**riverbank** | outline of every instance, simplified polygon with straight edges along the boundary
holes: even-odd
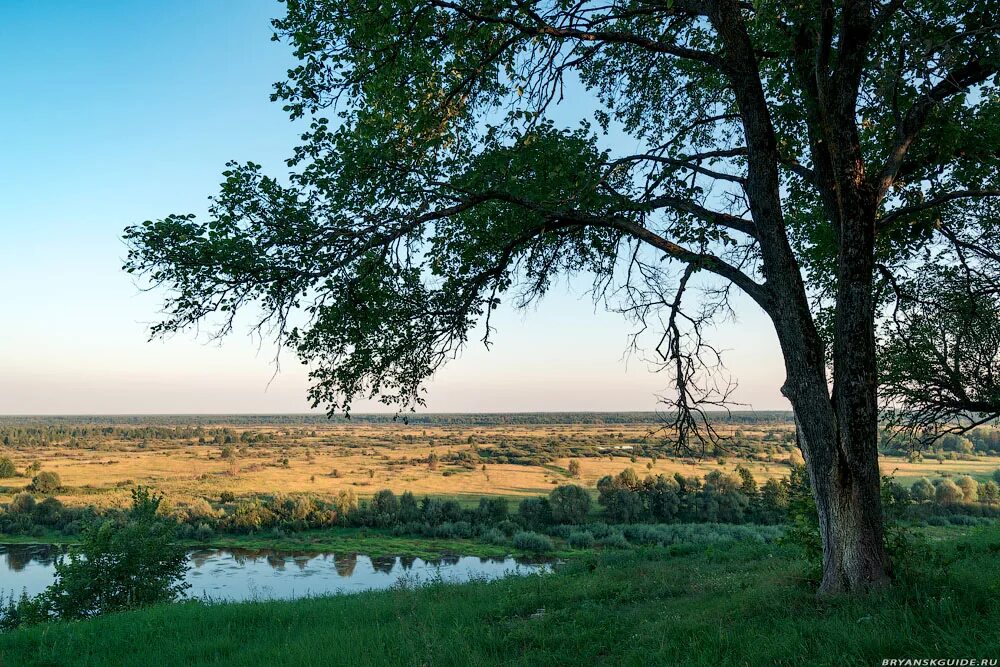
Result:
[[[687,554],[673,555],[662,549],[613,550],[582,555],[547,575],[283,602],[169,605],[82,622],[49,624],[0,636],[0,665],[146,665],[154,654],[159,665],[586,665],[648,664],[721,665],[880,664],[883,658],[996,657],[1000,652],[999,578],[995,566],[1000,544],[1000,527],[988,526],[953,532],[951,539],[937,539],[891,590],[867,596],[816,600],[809,567],[793,549],[771,544],[737,543],[703,546]]]
[[[373,556],[403,555],[431,559],[447,555],[462,555],[488,557],[528,556],[532,553],[507,546],[490,544],[476,539],[447,539],[392,535],[388,530],[347,528],[333,528],[300,532],[283,536],[263,534],[249,535],[218,535],[209,540],[183,540],[183,544],[191,548],[221,548],[266,549],[281,551],[319,553],[361,553]],[[70,545],[76,542],[75,536],[52,531],[33,536],[0,534],[0,544],[43,544]],[[555,558],[563,558],[579,554],[578,550],[562,547],[544,555]]]

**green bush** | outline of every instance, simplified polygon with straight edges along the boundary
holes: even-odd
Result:
[[[12,460],[8,457],[0,457],[0,478],[9,478],[17,476],[17,470]]]
[[[589,531],[575,531],[570,534],[567,541],[570,547],[579,549],[592,547],[596,541],[594,537]]]
[[[514,535],[513,540],[514,547],[520,550],[538,553],[545,553],[553,550],[553,543],[549,537],[534,532],[526,531],[521,531]]]
[[[35,521],[43,525],[54,526],[60,523],[64,509],[63,505],[56,497],[47,497],[37,504],[33,512],[33,517]]]
[[[182,581],[187,567],[186,550],[175,541],[176,524],[156,515],[162,498],[142,486],[132,490],[132,508],[122,521],[100,520],[90,523],[84,531],[79,546],[70,551],[69,555],[58,559],[55,565],[55,581],[41,594],[33,598],[24,597],[0,610],[0,628],[8,629],[52,619],[69,620],[80,619],[111,612],[122,611],[173,600],[188,587]]]
[[[626,549],[630,547],[631,545],[622,533],[618,532],[612,532],[598,541],[604,547],[609,548]]]
[[[944,504],[951,504],[963,502],[964,494],[962,488],[958,486],[955,482],[949,479],[938,480],[935,495],[937,502]]]
[[[553,489],[549,496],[549,507],[551,515],[551,520],[555,523],[579,524],[585,522],[590,510],[591,499],[589,493],[583,488],[577,485],[564,485]]]
[[[22,514],[31,514],[36,506],[36,502],[34,497],[29,493],[23,492],[18,494],[13,498],[9,508],[11,512]]]
[[[911,487],[911,497],[916,502],[927,502],[933,500],[935,496],[935,489],[931,482],[925,478],[922,478],[913,483]]]
[[[195,539],[203,541],[211,539],[214,535],[214,530],[207,523],[200,523],[197,528],[194,535]]]
[[[49,471],[41,471],[32,480],[31,485],[31,489],[38,493],[48,494],[57,491],[62,485],[60,476],[57,473]]]
[[[977,502],[979,498],[979,484],[973,477],[966,475],[958,478],[956,481],[957,486],[962,490],[963,497],[962,500],[967,503],[972,502]]]
[[[507,543],[508,539],[504,533],[495,528],[490,528],[481,535],[482,540],[488,543],[496,545],[503,545]]]

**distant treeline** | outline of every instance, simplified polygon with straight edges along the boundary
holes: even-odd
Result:
[[[110,425],[62,424],[28,424],[20,425],[0,425],[0,446],[31,446],[61,444],[72,447],[85,445],[96,439],[110,439],[142,443],[153,440],[177,440],[196,441],[200,444],[213,444],[220,445],[240,443],[245,444],[269,442],[275,438],[273,433],[248,430],[236,431],[228,427],[207,428],[202,426]]]
[[[145,426],[187,426],[228,425],[244,427],[251,426],[290,426],[336,424],[385,424],[405,422],[411,424],[449,426],[550,425],[650,424],[669,423],[671,414],[652,412],[535,412],[531,413],[428,413],[398,414],[390,413],[352,414],[350,418],[336,416],[331,418],[321,414],[249,415],[114,415],[0,416],[0,426],[48,425]],[[793,419],[790,411],[736,411],[710,413],[710,418],[719,424],[754,424],[787,423]]]

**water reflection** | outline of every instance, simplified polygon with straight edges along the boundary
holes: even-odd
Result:
[[[285,598],[389,588],[400,583],[415,584],[438,580],[456,582],[546,571],[550,566],[544,562],[531,562],[519,559],[448,556],[427,560],[410,556],[368,556],[359,554],[276,551],[264,549],[195,549],[188,554],[190,567],[185,579],[191,584],[188,596],[224,600],[242,600],[260,598]],[[52,582],[54,559],[63,550],[55,545],[0,545],[3,563],[0,567],[0,593],[5,597],[25,590],[30,594],[37,594]]]

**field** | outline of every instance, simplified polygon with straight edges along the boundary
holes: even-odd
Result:
[[[762,416],[757,423],[720,423],[719,428],[730,450],[719,450],[706,456],[682,457],[672,448],[669,432],[659,432],[659,425],[646,417],[615,423],[538,423],[476,424],[472,418],[446,420],[467,423],[334,422],[304,417],[277,424],[272,419],[179,417],[161,424],[154,418],[109,419],[98,427],[41,420],[7,427],[14,435],[0,453],[11,458],[20,475],[0,481],[0,502],[7,502],[31,482],[32,466],[58,473],[64,487],[55,495],[67,505],[118,506],[127,501],[129,488],[139,483],[163,490],[169,502],[183,503],[199,497],[215,501],[223,491],[239,496],[276,493],[310,494],[325,500],[348,488],[362,498],[384,488],[473,502],[482,496],[522,496],[547,494],[555,485],[571,481],[592,489],[600,478],[632,466],[638,473],[702,475],[712,470],[733,472],[738,464],[749,468],[758,480],[788,476],[788,459],[794,455],[794,425],[781,413]],[[899,456],[883,456],[881,468],[907,483],[920,477],[962,473],[986,479],[1000,464],[999,457],[980,456],[954,460],[911,462]],[[569,459],[580,461],[579,478],[569,479]],[[45,437],[31,434],[44,423]]]
[[[680,524],[603,526],[619,540],[596,539],[580,544],[552,525],[538,527],[557,535],[545,553],[559,561],[553,574],[300,600],[212,604],[184,602],[72,623],[55,622],[0,634],[0,665],[141,665],[154,654],[161,665],[568,665],[671,664],[716,665],[880,664],[886,658],[994,657],[1000,649],[998,638],[1000,579],[991,574],[1000,548],[1000,520],[984,516],[925,517],[905,523],[911,546],[897,554],[897,581],[889,591],[846,598],[815,598],[817,566],[793,543],[780,539],[786,528],[773,525]],[[18,474],[1,481],[0,502],[7,502],[27,487],[38,470],[57,472],[63,485],[55,494],[66,506],[123,506],[137,483],[158,487],[177,506],[200,499],[222,507],[221,496],[306,495],[332,500],[344,489],[363,497],[385,488],[476,503],[481,496],[537,497],[571,481],[595,491],[596,480],[632,466],[638,473],[698,475],[746,466],[758,480],[788,476],[797,453],[792,422],[780,415],[735,418],[718,426],[731,447],[683,457],[649,416],[568,419],[538,415],[504,418],[448,417],[407,424],[377,418],[330,422],[309,418],[104,418],[96,420],[0,418],[1,455],[11,459]],[[370,523],[243,533],[210,532],[207,541],[217,546],[432,556],[447,553],[497,556],[520,552],[517,539],[486,539],[487,532],[435,534]],[[906,484],[920,477],[971,474],[984,480],[1000,467],[1000,456],[938,451],[922,461],[884,455],[881,469]],[[37,529],[0,538],[4,541],[75,541],[79,535],[39,523]],[[588,519],[604,520],[611,508],[593,509]],[[6,509],[14,520],[21,510]]]
[[[0,665],[146,665],[154,655],[156,665],[706,665],[877,665],[890,658],[995,658],[1000,652],[1000,607],[995,602],[1000,590],[995,565],[1000,529],[995,525],[969,530],[953,528],[935,534],[936,539],[890,591],[874,595],[816,600],[809,566],[789,547],[740,543],[689,548],[685,554],[662,550],[608,551],[574,560],[550,575],[303,600],[215,605],[188,603],[112,615],[90,621],[52,624],[0,635]]]

